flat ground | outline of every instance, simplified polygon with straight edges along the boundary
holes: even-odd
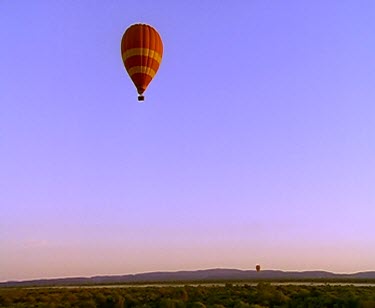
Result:
[[[303,282],[297,284],[285,283],[273,284],[261,282],[255,285],[243,283],[239,284],[228,283],[204,285],[151,285],[125,286],[121,285],[111,286],[52,287],[24,288],[0,288],[0,307],[103,307],[232,307],[340,307],[375,307],[375,285],[349,285],[314,284]]]

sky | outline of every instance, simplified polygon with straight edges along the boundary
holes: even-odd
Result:
[[[255,269],[257,262],[265,269],[347,272],[375,270],[375,87],[375,2],[371,0],[355,1],[263,1],[220,1],[208,0],[190,1],[154,0],[114,1],[12,1],[2,0],[0,7],[0,281],[215,268]],[[150,24],[160,33],[164,46],[163,60],[157,74],[145,93],[145,103],[138,103],[136,91],[121,61],[120,42],[126,27],[139,22]]]

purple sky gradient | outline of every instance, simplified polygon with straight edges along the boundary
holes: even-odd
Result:
[[[337,272],[375,270],[375,1],[227,1],[54,1],[0,1],[0,280],[124,273],[221,267],[254,269],[256,262],[269,269],[296,270],[320,269]],[[139,105],[135,88],[124,70],[120,54],[120,41],[125,28],[136,22],[150,23],[159,31],[164,43],[164,56],[159,72],[145,93],[146,102]]]

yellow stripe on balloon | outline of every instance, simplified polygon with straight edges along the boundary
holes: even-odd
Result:
[[[129,69],[128,70],[128,74],[131,76],[137,73],[140,73],[145,74],[151,77],[152,79],[155,76],[156,72],[156,71],[149,67],[145,66],[134,66]]]
[[[157,52],[154,50],[146,48],[133,48],[125,51],[122,55],[122,57],[124,61],[129,58],[133,56],[147,56],[155,60],[160,63],[161,63],[162,56]]]

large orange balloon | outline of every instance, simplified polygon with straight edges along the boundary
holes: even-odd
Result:
[[[138,92],[138,100],[143,101],[145,97],[142,95],[158,70],[162,59],[163,49],[163,44],[160,36],[154,28],[145,24],[133,24],[125,32],[122,38],[121,45],[121,52],[124,65]]]

